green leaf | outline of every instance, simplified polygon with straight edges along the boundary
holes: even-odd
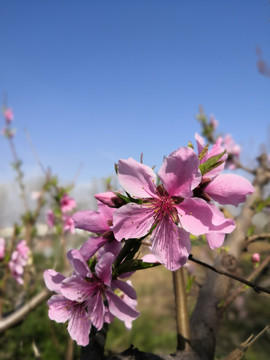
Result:
[[[115,196],[116,194],[120,199],[126,203],[132,202],[131,201],[130,197],[128,197],[120,193],[115,192]]]
[[[213,156],[211,157],[205,162],[199,165],[199,168],[202,174],[203,175],[204,175],[215,168],[221,165],[224,161],[219,161],[226,152],[226,149],[225,151],[218,155]]]
[[[192,143],[191,142],[190,140],[188,143],[188,147],[192,149],[194,149],[194,147]]]
[[[160,265],[160,263],[153,263],[143,262],[142,260],[138,259],[135,259],[131,260],[125,261],[119,265],[117,269],[114,270],[114,276],[116,277],[124,273],[133,272],[139,270],[141,270],[155,267]]]
[[[199,155],[198,157],[200,161],[201,160],[205,157],[205,156],[207,153],[209,148],[209,144],[207,144],[203,149]]]

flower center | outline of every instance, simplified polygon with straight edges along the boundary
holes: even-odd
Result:
[[[163,185],[158,185],[156,191],[157,197],[153,199],[153,201],[152,205],[154,208],[155,213],[154,218],[156,222],[162,221],[161,220],[165,217],[170,218],[174,223],[178,223],[179,219],[178,218],[177,208],[176,210],[175,205],[176,204],[173,197],[170,197],[168,193],[165,189]]]

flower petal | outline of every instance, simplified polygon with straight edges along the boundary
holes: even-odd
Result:
[[[49,269],[44,271],[43,275],[45,283],[48,289],[55,292],[60,293],[61,285],[62,282],[65,278],[65,276],[59,273],[52,269]]]
[[[123,321],[128,321],[136,319],[139,315],[140,313],[135,310],[128,305],[121,299],[115,294],[110,290],[107,290],[105,295],[108,301],[109,311],[116,317]]]
[[[110,229],[109,228],[107,221],[103,214],[100,213],[95,211],[85,210],[87,211],[80,211],[74,214],[73,214],[72,218],[74,222],[75,226],[75,228],[77,228],[95,233],[100,234],[101,234],[105,232]]]
[[[127,239],[132,238],[139,238],[147,234],[150,230],[154,223],[154,211],[145,204],[141,205],[134,203],[129,203],[117,209],[114,213],[113,224],[113,232],[116,239],[120,242],[123,238]]]
[[[91,322],[89,318],[89,316],[86,311],[82,306],[78,305],[77,305],[74,309],[71,317],[68,324],[68,331],[70,335],[71,338],[76,341],[78,345],[83,346],[84,346],[88,345],[89,341],[89,335],[91,327]]]
[[[213,199],[221,204],[226,204],[237,205],[242,202],[246,201],[246,196],[254,192],[254,189],[250,182],[245,178],[241,176],[234,174],[222,174],[213,179],[205,189],[208,195],[210,195]]]
[[[158,261],[165,265],[169,270],[174,271],[178,269],[185,264],[188,259],[189,254],[191,250],[191,246],[189,237],[189,233],[180,228],[176,225],[169,219],[163,218],[163,219],[154,230],[152,234],[152,251]]]
[[[198,198],[190,198],[185,200],[177,206],[178,213],[180,217],[180,223],[184,229],[188,232],[192,233],[194,235],[199,235],[207,233],[212,225],[213,212],[211,208],[207,203],[207,202],[202,199]]]
[[[50,319],[55,321],[59,323],[63,323],[67,321],[70,317],[72,312],[72,304],[73,302],[65,298],[64,296],[60,295],[54,295],[47,301],[49,308],[48,315]]]
[[[105,285],[109,286],[111,285],[112,273],[112,265],[115,259],[115,256],[111,253],[105,253],[99,260],[95,267],[95,272],[98,277]]]
[[[119,181],[121,185],[132,197],[145,198],[151,198],[155,196],[156,186],[155,188],[156,179],[156,175],[152,169],[146,165],[142,164],[131,158],[127,160],[119,160],[118,165],[118,175]]]
[[[133,299],[137,299],[137,297],[135,289],[127,282],[126,282],[119,280],[113,280],[113,284],[114,288],[118,288],[123,292],[130,298]]]
[[[88,261],[102,246],[108,242],[108,239],[101,237],[91,237],[86,241],[84,242],[79,250],[85,261]]]
[[[94,326],[99,330],[102,328],[104,323],[105,307],[104,305],[102,296],[100,292],[97,292],[88,302],[88,309],[90,314],[91,320]]]
[[[213,250],[214,250],[218,248],[223,244],[225,236],[225,233],[219,232],[212,232],[207,234],[206,233],[206,237],[209,247]]]
[[[190,148],[182,147],[170,154],[164,161],[159,172],[159,176],[163,184],[169,195],[173,196],[188,197],[192,196],[192,190],[200,183],[201,179],[201,174],[199,170],[198,171],[199,162],[198,158],[194,151]]]
[[[79,275],[83,277],[90,276],[91,274],[90,270],[87,264],[80,251],[76,249],[70,249],[72,250],[68,251],[67,256],[68,259],[75,272]]]

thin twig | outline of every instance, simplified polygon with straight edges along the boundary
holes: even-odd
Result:
[[[268,240],[270,237],[270,233],[262,233],[258,234],[255,234],[248,237],[247,236],[247,241],[246,246],[248,246],[250,244],[259,240]]]
[[[270,294],[270,289],[265,288],[250,282],[250,281],[247,280],[232,274],[221,270],[214,267],[206,263],[201,261],[194,258],[192,254],[189,255],[189,260],[199,264],[215,272],[220,274],[231,278],[240,282],[253,288],[257,293],[264,292]]]
[[[234,300],[239,294],[245,290],[245,285],[242,285],[234,291],[224,302],[222,307],[222,311],[224,311]],[[255,268],[253,272],[248,276],[246,280],[249,281],[250,281],[256,277],[269,263],[270,261],[270,256],[269,254],[259,266]]]

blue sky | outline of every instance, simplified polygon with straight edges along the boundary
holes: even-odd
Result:
[[[15,139],[18,152],[24,163],[24,170],[28,175],[40,173],[28,144],[23,128],[28,129],[37,152],[44,166],[48,166],[64,180],[71,180],[82,162],[83,166],[78,181],[87,181],[95,177],[103,177],[113,173],[113,164],[120,158],[133,157],[138,160],[143,151],[145,164],[160,166],[163,156],[193,140],[195,131],[200,131],[199,123],[195,119],[199,104],[203,105],[206,113],[215,115],[220,124],[219,130],[224,133],[231,133],[248,154],[255,154],[260,144],[269,140],[270,106],[270,79],[259,74],[256,67],[256,45],[261,48],[264,59],[270,63],[270,4],[268,0],[223,0],[217,1],[181,0],[106,0],[86,1],[56,0],[12,0],[8,1],[0,0],[0,95],[7,93],[9,106],[13,108],[15,114],[14,125],[18,130]],[[0,171],[2,179],[13,179],[13,174],[9,166],[11,156],[8,145],[4,138],[0,138]]]

